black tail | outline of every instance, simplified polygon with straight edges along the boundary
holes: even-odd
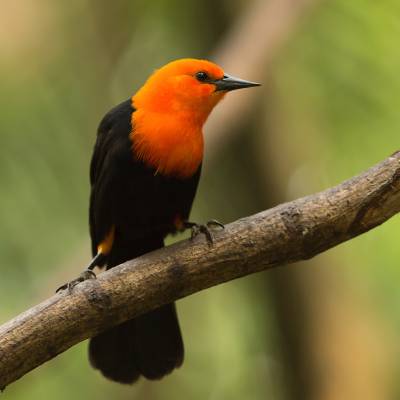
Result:
[[[133,383],[142,375],[148,379],[160,379],[182,364],[184,355],[183,343],[175,307],[175,303],[166,305],[151,312],[119,325],[91,339],[89,345],[89,358],[93,367],[100,370],[105,377],[121,383]],[[163,239],[158,239],[141,243],[135,243],[135,248],[140,250],[133,255],[132,246],[114,243],[112,258],[109,262],[109,267],[117,265],[127,260],[149,251],[163,246]]]
[[[142,375],[148,379],[159,379],[181,365],[183,361],[183,343],[174,304],[169,304],[158,309],[117,326],[105,332],[90,340],[89,349],[89,358],[93,367],[99,369],[105,377],[121,383],[133,383]]]

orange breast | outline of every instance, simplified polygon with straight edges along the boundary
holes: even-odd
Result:
[[[176,115],[160,113],[139,109],[132,114],[132,122],[133,130],[130,136],[133,146],[134,155],[148,165],[154,168],[156,172],[167,176],[171,176],[183,179],[191,177],[197,170],[202,162],[203,154],[203,146],[202,121],[198,121],[197,118],[189,113],[180,113]]]

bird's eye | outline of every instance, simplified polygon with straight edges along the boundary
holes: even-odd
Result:
[[[200,71],[195,74],[196,79],[201,82],[204,82],[209,79],[209,77],[207,73],[203,71]]]

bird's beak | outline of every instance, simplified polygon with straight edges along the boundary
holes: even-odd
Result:
[[[249,81],[248,81],[238,78],[225,74],[223,78],[222,79],[216,80],[213,82],[216,86],[216,91],[230,91],[245,88],[257,86],[261,86],[259,85],[261,84]]]

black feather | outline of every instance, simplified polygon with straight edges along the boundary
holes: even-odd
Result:
[[[188,219],[200,175],[200,167],[193,177],[185,179],[163,176],[134,157],[130,138],[132,114],[134,110],[129,99],[113,109],[105,116],[100,124],[90,170],[91,192],[89,218],[93,257],[97,252],[97,247],[114,226],[115,236],[111,252],[106,261],[109,268],[163,246],[165,236],[175,230],[173,222],[178,214],[184,219]],[[132,383],[141,375],[149,379],[159,379],[182,364],[184,351],[181,334],[174,304],[169,304],[109,330],[90,340],[89,355],[92,366],[100,370],[107,378],[123,383]]]

